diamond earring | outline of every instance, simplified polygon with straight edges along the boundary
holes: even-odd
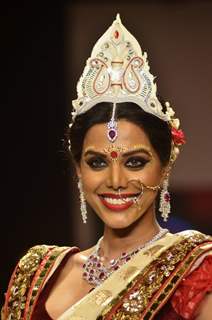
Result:
[[[84,223],[86,224],[87,222],[87,213],[86,202],[84,193],[82,185],[82,182],[80,178],[78,182],[78,187],[80,195],[80,204],[81,214],[83,222]]]
[[[168,177],[164,180],[163,185],[163,187],[160,196],[160,205],[159,210],[164,221],[165,223],[168,219],[171,207],[170,202],[170,194],[168,190],[168,183],[169,185]]]

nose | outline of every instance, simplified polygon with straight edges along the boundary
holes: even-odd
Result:
[[[124,172],[124,171],[119,164],[119,163],[114,161],[111,165],[108,172],[108,175],[106,183],[107,187],[116,190],[121,189],[119,188],[123,189],[127,188],[127,178],[125,173]]]

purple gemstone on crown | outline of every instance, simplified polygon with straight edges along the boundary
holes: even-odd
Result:
[[[114,138],[116,134],[115,130],[111,129],[109,132],[109,135],[112,140]]]
[[[114,142],[117,137],[117,130],[115,129],[110,129],[108,132],[108,139],[112,142]]]
[[[107,134],[109,141],[114,142],[117,137],[118,134],[117,129],[117,123],[118,122],[114,121],[114,119],[111,119],[107,124],[108,131]]]

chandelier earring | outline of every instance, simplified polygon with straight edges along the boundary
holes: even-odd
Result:
[[[78,186],[80,197],[80,206],[81,214],[83,222],[84,223],[86,224],[87,222],[87,213],[86,202],[84,193],[82,185],[82,182],[80,178],[79,177]]]
[[[168,190],[169,181],[167,176],[163,183],[163,185],[160,196],[160,203],[159,210],[161,213],[161,217],[162,217],[164,222],[167,222],[169,215],[171,207],[170,202],[170,194]]]

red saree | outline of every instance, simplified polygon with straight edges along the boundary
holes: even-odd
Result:
[[[76,317],[74,311],[70,307],[70,315],[66,316],[66,312],[58,319],[93,319],[104,320],[135,319],[174,320],[187,319],[191,320],[195,319],[195,313],[200,303],[206,294],[212,291],[212,258],[211,254],[212,244],[211,238],[205,236],[198,233],[195,236],[182,238],[177,244],[168,248],[161,253],[159,251],[157,258],[152,260],[132,281],[128,282],[126,288],[120,292],[118,297],[114,296],[108,303],[106,303],[96,317]],[[72,249],[68,248],[48,247],[46,245],[42,253],[42,257],[33,273],[30,277],[30,282],[26,291],[19,291],[18,297],[14,294],[15,284],[18,284],[18,274],[17,267],[14,273],[7,292],[6,299],[2,314],[2,320],[52,320],[45,308],[45,303],[58,276],[71,254],[78,252],[77,248]],[[151,253],[155,255],[156,250],[160,250],[162,241],[157,241],[152,247],[144,252],[145,257]],[[55,261],[62,255],[61,261],[53,272]],[[146,300],[141,303],[143,299],[138,300],[138,292],[142,293]],[[76,309],[86,304],[87,297],[79,305]],[[40,286],[34,291],[37,284],[36,279],[40,281]],[[131,265],[131,269],[126,269],[129,275],[129,270],[133,270]],[[99,303],[99,293],[97,291]],[[167,259],[164,265],[164,259]],[[101,290],[106,292],[109,290]],[[91,294],[88,294],[88,299]]]

